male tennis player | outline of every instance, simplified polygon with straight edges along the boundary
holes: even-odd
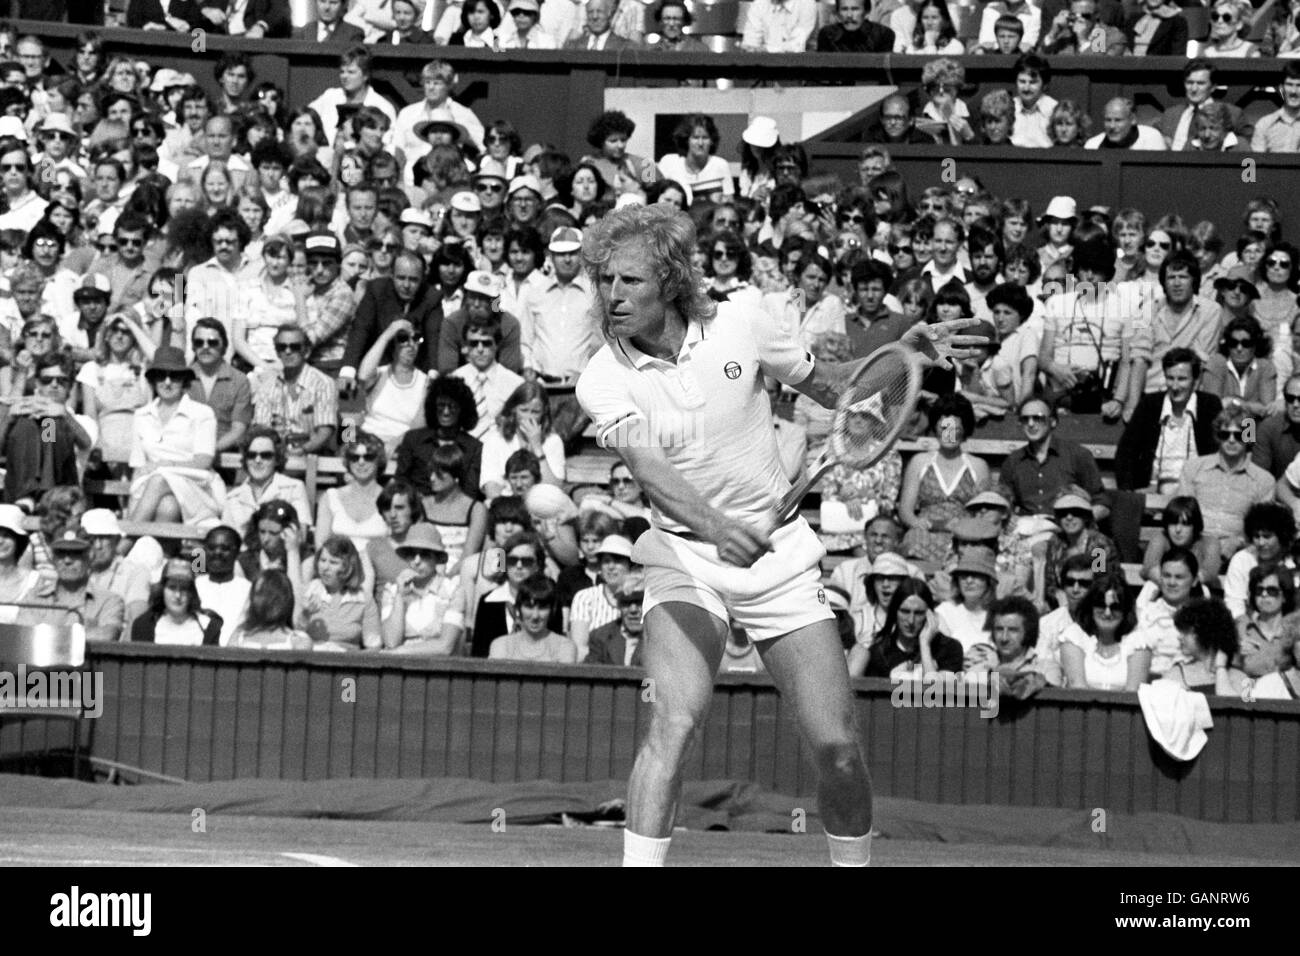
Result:
[[[769,533],[778,500],[791,486],[782,471],[762,376],[768,374],[830,408],[860,363],[816,364],[792,330],[762,311],[710,300],[690,262],[696,233],[689,217],[663,206],[631,207],[608,215],[586,234],[584,256],[606,342],[579,378],[576,397],[597,426],[599,443],[617,450],[653,504],[653,527],[637,541],[634,558],[646,567],[644,662],[654,690],[651,724],[630,778],[624,865],[663,865],[680,793],[682,764],[707,713],[731,618],[748,633],[783,697],[791,704],[819,769],[819,809],[835,866],[868,865],[873,795],[855,724],[853,696],[834,618],[820,585],[819,561],[825,552],[813,530],[798,516]],[[973,319],[920,328],[904,338],[930,355],[960,355],[972,337],[953,334]]]

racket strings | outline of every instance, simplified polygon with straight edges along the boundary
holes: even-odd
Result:
[[[836,458],[849,465],[876,457],[884,446],[892,442],[911,413],[914,394],[912,369],[906,360],[897,359],[887,363],[873,363],[840,397],[832,424],[831,447]]]

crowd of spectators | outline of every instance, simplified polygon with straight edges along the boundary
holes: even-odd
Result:
[[[836,22],[820,27],[813,0],[754,3],[743,43],[763,50],[874,49],[931,54],[917,104],[903,94],[886,99],[853,183],[818,175],[770,117],[752,117],[731,163],[709,115],[684,116],[666,154],[651,160],[627,152],[636,125],[617,110],[592,117],[585,156],[522,140],[508,117],[481,117],[454,99],[456,71],[434,58],[422,70],[423,99],[394,104],[372,88],[369,42],[611,50],[647,41],[621,4],[468,0],[431,22],[423,4],[316,1],[317,20],[293,35],[339,45],[338,85],[298,109],[239,52],[216,57],[217,99],[188,75],[114,55],[93,32],[60,64],[37,38],[0,27],[0,437],[5,467],[0,522],[0,622],[83,622],[91,639],[636,665],[641,660],[643,577],[633,558],[653,510],[624,464],[572,470],[593,445],[573,385],[603,340],[583,259],[584,229],[627,204],[672,204],[697,222],[699,278],[714,299],[774,314],[822,361],[863,357],[917,323],[968,317],[988,342],[973,359],[929,371],[911,436],[932,440],[906,460],[897,448],[867,470],[838,466],[821,485],[819,527],[825,547],[842,558],[826,585],[853,675],[995,672],[1022,697],[1046,686],[1131,690],[1156,677],[1215,693],[1297,697],[1295,516],[1300,514],[1300,372],[1294,348],[1300,262],[1274,198],[1248,198],[1238,222],[1189,221],[1158,209],[1084,207],[1064,193],[1036,212],[1024,198],[993,195],[977,178],[922,184],[892,168],[889,143],[932,142],[1168,149],[1300,149],[1300,65],[1284,66],[1281,108],[1246,131],[1237,112],[1212,100],[1213,65],[1196,58],[1185,69],[1187,103],[1142,127],[1123,97],[1106,106],[1105,131],[1090,139],[1079,107],[1049,97],[1050,55],[1187,52],[1179,8],[1152,0],[1126,17],[1117,3],[989,3],[975,49],[963,49],[944,4],[838,2]],[[131,3],[127,20],[144,29],[220,28],[251,39],[290,35],[277,3]],[[782,468],[795,481],[825,445],[831,413],[768,382]],[[1110,530],[1120,496],[1137,491],[1169,501],[1131,588]],[[961,66],[949,53],[1017,52],[1013,89],[986,94],[977,120],[961,100]],[[1118,442],[1111,488],[1091,451],[1057,432],[1068,416],[1109,421]],[[1016,422],[1025,439],[996,467],[965,448],[982,422]],[[653,9],[657,44],[690,50],[685,6],[665,0]],[[1207,56],[1248,56],[1224,29],[1243,22],[1244,8],[1216,2]],[[727,669],[762,668],[751,642],[736,628],[723,656]],[[1271,31],[1262,47],[1279,56],[1297,45],[1292,26]],[[307,484],[302,461],[336,462],[341,481],[327,488],[318,464]]]

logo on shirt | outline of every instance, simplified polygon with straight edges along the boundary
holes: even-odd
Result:
[[[733,361],[727,363],[724,367],[724,373],[728,379],[734,380],[739,378],[742,372],[742,369],[739,363]]]
[[[819,588],[817,592],[817,598],[820,604],[825,605],[826,603],[826,597],[824,589]]]

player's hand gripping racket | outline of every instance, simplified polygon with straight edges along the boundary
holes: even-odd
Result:
[[[903,344],[893,343],[874,352],[848,383],[838,401],[824,450],[807,475],[778,502],[774,528],[783,525],[797,512],[804,497],[838,463],[857,470],[868,468],[888,453],[911,418],[920,396],[922,376],[921,362],[914,352]]]

